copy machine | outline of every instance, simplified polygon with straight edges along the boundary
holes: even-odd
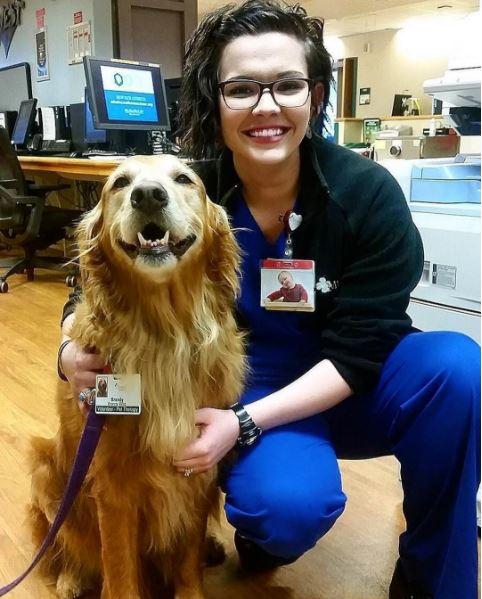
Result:
[[[425,258],[423,274],[419,283],[412,293],[408,311],[416,326],[422,330],[453,330],[465,333],[480,343],[481,305],[480,228],[481,206],[481,164],[480,155],[466,155],[460,154],[453,158],[406,160],[384,160],[380,161],[397,179],[403,190],[415,223],[422,236]],[[424,82],[425,92],[444,101],[443,113],[461,135],[480,135],[480,61],[479,66],[469,65],[467,69],[449,69],[443,78]]]

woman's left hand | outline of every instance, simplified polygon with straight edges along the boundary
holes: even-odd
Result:
[[[188,444],[175,460],[174,465],[178,472],[183,473],[188,469],[192,469],[192,473],[202,473],[216,465],[234,446],[239,435],[239,420],[231,409],[224,410],[211,408],[203,408],[196,411],[196,425],[200,430],[199,436]]]

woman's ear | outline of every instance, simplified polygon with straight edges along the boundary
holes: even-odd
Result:
[[[312,118],[319,115],[322,109],[325,92],[324,86],[322,82],[318,82],[312,87],[311,98],[311,104]]]

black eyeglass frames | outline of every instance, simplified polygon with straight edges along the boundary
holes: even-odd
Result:
[[[269,82],[263,82],[255,80],[241,79],[233,79],[221,82],[218,85],[225,103],[227,107],[233,110],[242,110],[255,107],[259,102],[262,94],[268,90],[276,104],[281,107],[286,107],[290,108],[299,107],[305,104],[309,96],[313,83],[312,79],[306,78],[296,77],[294,78],[284,78]]]

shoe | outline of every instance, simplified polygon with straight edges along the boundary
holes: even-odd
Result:
[[[433,599],[432,595],[412,585],[407,581],[400,559],[397,561],[395,569],[389,589],[389,599]]]
[[[276,568],[293,563],[297,558],[285,558],[268,553],[257,544],[244,537],[237,531],[235,531],[234,538],[235,547],[238,553],[241,568],[246,572],[253,573],[258,573],[267,572]]]

